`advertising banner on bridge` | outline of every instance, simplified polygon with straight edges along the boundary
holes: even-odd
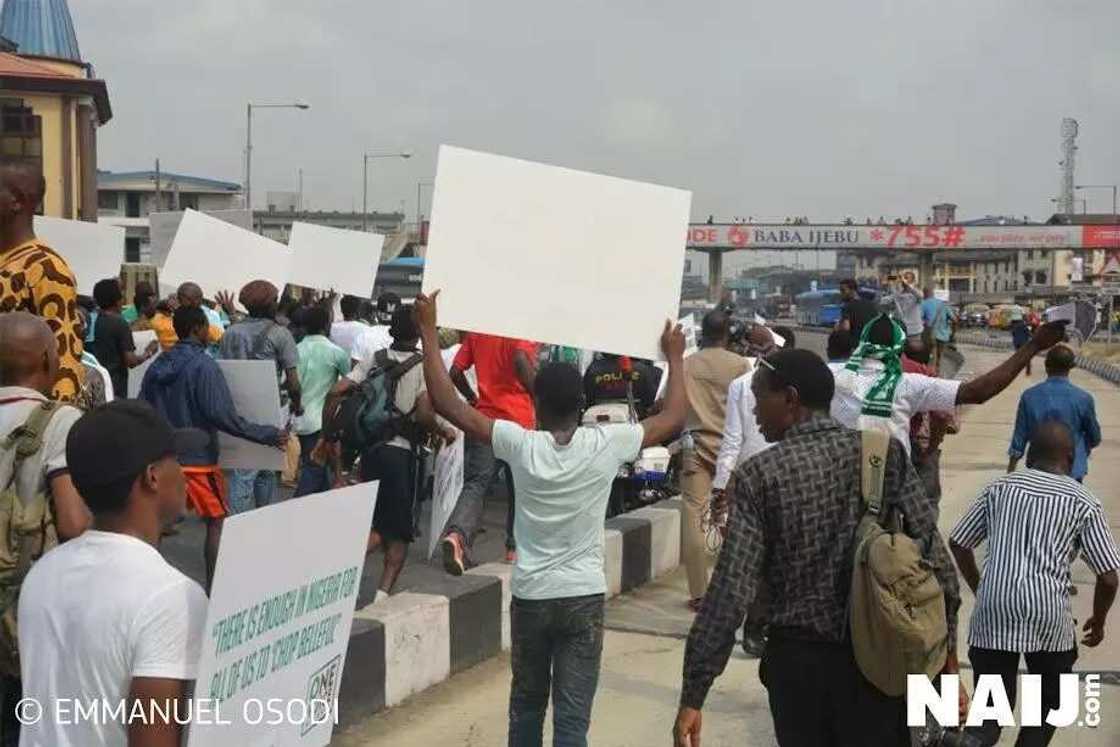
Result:
[[[692,249],[730,250],[743,249],[840,249],[926,250],[931,251],[981,249],[1109,248],[1120,247],[1120,226],[1040,226],[880,225],[864,226],[850,225],[787,225],[737,224],[725,225],[691,224],[687,236],[687,248]]]

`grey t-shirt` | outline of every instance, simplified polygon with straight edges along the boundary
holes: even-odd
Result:
[[[297,344],[289,330],[271,319],[249,318],[231,325],[225,332],[220,345],[220,358],[232,360],[273,360],[276,366],[278,387],[283,378],[284,371],[298,367],[299,359]],[[286,402],[286,396],[281,389],[281,401]]]

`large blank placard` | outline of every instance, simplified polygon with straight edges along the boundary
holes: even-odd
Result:
[[[659,339],[665,320],[677,318],[691,194],[687,191],[488,154],[444,145],[440,149],[423,283],[425,293],[440,289],[439,320],[443,326],[647,358],[660,358]]]
[[[212,298],[218,291],[230,291],[236,297],[243,286],[256,278],[271,281],[281,293],[291,270],[291,252],[286,246],[260,235],[196,211],[188,210],[181,221],[160,276],[161,288],[173,289],[183,282],[192,281],[198,283],[207,297]]]
[[[371,298],[385,236],[375,233],[347,230],[297,222],[293,226],[288,245],[294,257],[289,282],[300,286],[322,290],[334,290],[341,294],[347,294],[365,298]]]
[[[102,279],[119,277],[125,249],[125,228],[83,221],[68,220],[44,216],[34,216],[34,230],[37,237],[63,257],[67,262],[75,276],[79,293],[90,295],[95,284]]]

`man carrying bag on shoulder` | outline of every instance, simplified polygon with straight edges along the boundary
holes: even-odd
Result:
[[[921,484],[901,444],[891,440],[876,461],[882,473],[882,504],[897,510],[885,526],[877,515],[864,521],[869,512],[864,497],[864,435],[841,426],[828,415],[834,389],[833,377],[825,362],[808,350],[789,350],[761,359],[752,383],[761,435],[776,445],[750,459],[737,469],[728,530],[711,584],[687,641],[681,702],[673,737],[675,747],[696,747],[700,744],[701,708],[714,679],[723,671],[734,644],[735,632],[762,583],[771,594],[770,635],[758,673],[768,692],[777,740],[782,747],[849,745],[896,747],[909,741],[905,720],[905,701],[891,684],[907,670],[956,672],[956,622],[959,598],[956,574],[944,543],[937,531],[934,509],[924,497]],[[894,543],[915,553],[909,558],[886,557],[907,569],[930,568],[936,579],[917,577],[918,589],[940,588],[944,620],[931,628],[907,632],[893,618],[874,618],[849,608],[854,577],[859,585],[869,569],[859,566],[860,549],[882,550],[880,537],[892,535],[897,527],[911,541]],[[856,625],[882,625],[870,633],[884,644],[878,654],[897,653],[895,642],[933,637],[942,642],[932,652],[868,661],[853,644],[868,632],[851,630]],[[881,595],[892,590],[864,588],[866,594]],[[921,601],[922,611],[929,613],[929,599]]]

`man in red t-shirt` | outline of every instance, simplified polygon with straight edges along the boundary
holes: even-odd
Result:
[[[467,333],[453,362],[450,373],[453,382],[470,404],[492,419],[512,421],[527,429],[535,429],[535,412],[531,393],[537,366],[537,347],[535,343],[477,333]],[[464,444],[464,484],[455,508],[448,522],[441,545],[445,569],[453,575],[461,575],[469,565],[468,555],[482,520],[485,497],[490,490],[502,464],[496,459],[490,444],[467,438]],[[507,562],[514,560],[515,546],[512,523],[514,499],[514,487],[507,468],[507,485],[510,497],[507,513],[506,534]],[[463,373],[473,367],[476,373],[478,393],[472,389]]]

